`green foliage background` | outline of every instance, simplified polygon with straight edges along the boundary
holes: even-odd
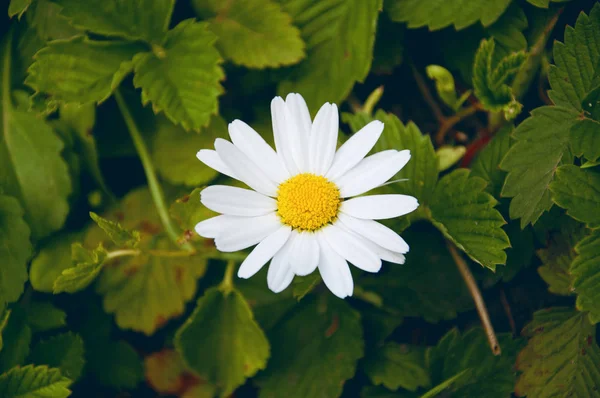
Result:
[[[191,398],[238,396],[279,397],[600,397],[600,350],[596,333],[600,310],[600,3],[580,0],[10,0],[0,18],[0,397],[150,397],[164,395]],[[380,191],[414,195],[421,205],[415,213],[388,223],[411,245],[405,265],[386,264],[376,276],[356,272],[354,297],[341,301],[325,290],[317,274],[298,279],[280,295],[266,289],[266,271],[247,281],[231,276],[246,253],[223,254],[193,232],[193,225],[213,214],[198,203],[199,190],[213,181],[235,183],[198,162],[194,154],[227,134],[227,123],[240,117],[271,141],[269,104],[274,95],[301,92],[313,113],[326,101],[340,104],[342,141],[375,118],[386,124],[375,150],[411,149],[412,160],[395,178],[407,180],[380,187]],[[466,283],[472,273],[497,335],[499,349],[490,346]]]

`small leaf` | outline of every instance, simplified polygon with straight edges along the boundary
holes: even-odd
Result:
[[[177,199],[171,206],[169,210],[169,214],[184,232],[184,236],[191,236],[195,238],[199,238],[197,234],[194,231],[195,225],[201,221],[217,215],[218,214],[210,210],[200,203],[200,193],[203,188],[196,188],[189,194]]]
[[[494,135],[492,139],[479,153],[471,165],[472,174],[470,175],[482,178],[487,182],[486,191],[496,198],[500,198],[500,193],[506,177],[506,172],[499,168],[501,162],[511,145],[511,135],[514,130],[513,126],[509,125],[504,127]]]
[[[136,88],[142,88],[142,101],[144,105],[150,102],[155,113],[162,111],[174,124],[179,124],[185,129],[198,130],[209,123],[210,116],[217,113],[218,107],[217,97],[221,94],[222,88],[219,82],[224,76],[220,63],[219,52],[213,47],[217,37],[208,30],[208,23],[197,23],[192,20],[185,20],[168,32],[163,45],[152,52],[138,53],[133,60],[135,74],[133,82]]]
[[[516,364],[518,370],[522,372],[515,387],[516,396],[526,396],[539,398],[560,397],[590,397],[597,396],[597,388],[600,383],[600,349],[596,342],[596,328],[589,323],[586,313],[577,312],[570,308],[558,307],[535,312],[533,316],[533,320],[523,329],[522,334],[530,339],[527,346],[520,352]]]
[[[504,250],[511,246],[508,237],[501,227],[506,223],[501,214],[494,208],[497,202],[491,195],[484,191],[486,184],[481,178],[470,176],[470,171],[465,169],[458,169],[440,179],[434,193],[431,205],[431,215],[433,224],[449,239],[468,255],[474,261],[494,271],[497,264],[506,264],[506,254]]]
[[[390,342],[380,348],[373,354],[366,359],[364,365],[364,370],[375,385],[382,385],[394,391],[401,387],[411,391],[415,391],[420,387],[426,387],[431,384],[429,373],[425,363],[425,350],[405,345]]]
[[[91,40],[84,36],[78,36],[68,40],[60,40],[52,41],[35,55],[35,61],[29,69],[29,74],[25,82],[37,92],[42,93],[59,102],[73,103],[102,102],[106,100],[119,85],[125,76],[131,72],[133,66],[132,59],[137,52],[144,51],[145,47],[137,43],[122,41],[101,41]]]
[[[252,68],[277,67],[296,63],[304,57],[304,43],[301,38],[299,30],[291,24],[291,19],[289,15],[282,11],[280,6],[276,1],[268,0],[239,0],[233,5],[217,0],[193,0],[192,4],[199,15],[210,23],[210,28],[219,38],[217,45],[223,56],[237,64]]]
[[[58,368],[63,375],[74,381],[80,377],[84,364],[84,342],[79,336],[69,331],[68,333],[60,334],[39,342],[34,346],[28,359],[28,361],[37,365],[46,365],[53,368]]]
[[[572,160],[568,146],[568,132],[577,117],[575,112],[566,108],[545,106],[535,109],[531,112],[531,116],[519,125],[513,133],[516,142],[510,149],[499,166],[508,173],[500,195],[507,197],[512,197],[509,212],[511,219],[521,218],[522,229],[529,223],[534,224],[543,212],[549,210],[552,206],[549,186],[558,167],[563,161],[570,164]]]
[[[13,16],[18,15],[18,19],[20,19],[27,10],[31,4],[33,0],[10,0],[10,4],[8,10],[8,15],[11,19]]]
[[[140,232],[135,230],[131,231],[125,230],[118,222],[114,222],[101,217],[94,212],[90,212],[90,216],[95,223],[107,234],[114,244],[118,246],[123,246],[135,248],[140,243]]]
[[[340,396],[345,381],[353,377],[355,373],[358,359],[362,358],[364,348],[363,333],[358,314],[344,301],[335,298],[310,296],[301,301],[292,312],[271,330],[270,337],[272,355],[268,368],[257,377],[256,383],[260,388],[260,398],[267,398],[285,396],[291,398],[318,397],[331,398]]]
[[[18,300],[24,289],[24,284],[27,280],[27,263],[32,253],[33,249],[29,239],[30,231],[28,226],[23,219],[23,210],[17,200],[11,196],[0,195],[0,258],[2,258],[2,265],[0,268],[0,306],[6,302],[10,303]]]
[[[573,288],[577,296],[577,308],[581,311],[589,311],[589,321],[593,324],[600,322],[600,287],[599,283],[600,267],[600,230],[595,230],[576,245],[575,250],[577,256],[570,266],[570,273],[573,279]]]
[[[72,244],[81,240],[81,234],[77,233],[57,235],[45,241],[32,261],[29,273],[30,281],[33,288],[37,291],[48,293],[52,293],[55,280],[61,275],[63,270],[73,267],[71,252]]]
[[[66,326],[66,313],[49,302],[43,301],[33,301],[26,306],[27,321],[28,325],[36,332],[42,332],[60,328]]]
[[[68,18],[73,26],[99,34],[109,36],[116,36],[134,40],[144,40],[154,43],[162,42],[169,24],[175,0],[146,0],[124,1],[120,0],[114,1],[91,0],[84,2],[76,0],[53,0],[62,7],[62,14]]]
[[[211,288],[199,299],[195,310],[190,317],[178,331],[175,338],[175,347],[192,370],[218,388],[221,396],[228,396],[249,377],[253,376],[258,370],[265,368],[269,353],[269,344],[263,332],[254,320],[249,306],[238,290],[227,291],[217,288]]]
[[[65,398],[69,396],[71,392],[68,388],[72,381],[67,378],[62,376],[60,370],[43,366],[37,366],[30,365],[23,367],[17,367],[4,374],[0,375],[0,389],[3,393],[3,398],[40,397]]]
[[[305,276],[296,276],[293,281],[292,287],[293,296],[299,301],[303,298],[315,288],[322,280],[319,273],[313,272],[312,274]]]
[[[431,79],[435,81],[435,85],[438,96],[440,97],[445,104],[455,111],[457,111],[467,99],[471,92],[469,91],[465,92],[459,99],[456,92],[454,78],[450,71],[439,65],[429,65],[426,69],[427,76]]]
[[[72,245],[72,259],[75,266],[63,270],[60,276],[54,281],[53,288],[53,293],[56,294],[64,292],[69,293],[74,293],[84,289],[98,276],[102,269],[107,258],[108,254],[101,244],[96,249],[89,251],[83,247],[79,242]]]
[[[463,157],[466,152],[466,148],[463,146],[442,146],[436,150],[436,154],[438,161],[438,171],[444,171],[450,168],[454,165]]]
[[[600,174],[590,169],[582,169],[573,165],[565,165],[558,168],[556,179],[550,186],[553,201],[559,206],[566,209],[568,215],[577,220],[587,224],[591,228],[596,228],[600,227],[600,194]]]

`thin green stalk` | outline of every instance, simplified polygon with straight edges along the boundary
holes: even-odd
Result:
[[[179,247],[179,234],[168,213],[167,206],[162,189],[159,183],[146,145],[143,138],[127,105],[118,88],[114,94],[116,100],[119,108],[122,114],[136,149],[141,161],[147,178],[149,189],[159,216],[167,234],[174,243]],[[194,251],[193,247],[189,242],[185,242],[180,246],[189,251]]]
[[[228,260],[225,272],[223,279],[221,283],[221,287],[225,292],[229,292],[233,290],[233,276],[235,268],[236,261],[234,260]]]

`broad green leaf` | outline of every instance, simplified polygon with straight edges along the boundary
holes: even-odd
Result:
[[[600,4],[596,3],[588,15],[581,12],[574,27],[566,26],[564,43],[554,42],[553,53],[556,65],[550,68],[549,79],[552,89],[548,93],[554,104],[578,111],[582,111],[582,102],[590,92],[600,84]]]
[[[177,199],[170,207],[169,213],[172,218],[184,232],[184,237],[191,239],[202,239],[195,233],[194,229],[195,225],[201,221],[219,215],[201,204],[200,199],[200,193],[203,188],[196,188],[189,194]]]
[[[510,0],[498,0],[491,2],[484,0],[449,0],[441,2],[431,3],[418,0],[392,0],[385,3],[386,10],[391,19],[398,22],[406,22],[409,28],[418,28],[427,26],[430,31],[439,30],[452,24],[457,31],[480,21],[483,26],[488,26],[495,22],[504,12],[510,3]]]
[[[217,113],[218,107],[217,97],[223,92],[219,81],[225,77],[219,65],[221,61],[218,52],[214,47],[216,36],[208,30],[208,23],[196,23],[190,19],[182,22],[167,33],[165,41],[160,48],[155,48],[153,52],[138,53],[133,60],[135,75],[133,80],[135,87],[142,89],[142,102],[145,106],[150,101],[155,114],[162,110],[173,123],[182,125],[184,129],[198,130],[209,123],[210,116]]]
[[[202,129],[199,134],[190,134],[184,131],[182,127],[174,125],[164,118],[159,118],[157,122],[157,130],[152,139],[152,155],[157,171],[168,181],[174,184],[183,184],[189,186],[201,186],[216,178],[220,173],[200,162],[196,157],[196,153],[201,149],[212,147],[215,139],[228,137],[227,132],[227,123],[219,116],[212,116],[208,127]]]
[[[570,267],[570,271],[573,281],[572,285],[574,290],[577,295],[577,308],[581,311],[589,311],[589,319],[592,324],[600,323],[600,277],[600,230],[594,230],[592,234],[586,237],[575,246],[575,251],[577,255]]]
[[[74,381],[80,377],[84,364],[84,343],[81,337],[71,332],[57,335],[41,341],[34,346],[29,356],[28,361],[36,365],[46,365],[49,367],[60,369],[61,374]]]
[[[0,195],[0,258],[2,258],[2,265],[0,268],[0,305],[16,301],[22,295],[24,288],[24,284],[27,280],[27,262],[32,254],[33,249],[29,239],[30,233],[30,229],[23,219],[23,210],[18,202],[15,198],[4,195]]]
[[[494,38],[489,40],[483,39],[476,54],[473,69],[473,85],[475,94],[485,109],[496,112],[502,111],[507,120],[511,120],[519,114],[522,106],[516,100],[509,85],[523,63],[526,57],[524,52],[519,52],[511,54],[502,59],[495,65],[493,63],[495,44]]]
[[[3,398],[27,398],[31,397],[66,398],[72,393],[67,387],[73,382],[69,379],[62,376],[60,370],[55,368],[49,368],[46,366],[39,366],[29,365],[24,367],[17,367],[4,374],[0,375],[0,390],[3,394]]]
[[[383,387],[367,386],[362,389],[360,394],[360,398],[424,398],[421,395],[415,392],[405,391],[405,390],[398,392],[392,392]]]
[[[448,169],[455,165],[466,153],[466,147],[462,146],[441,146],[436,151],[436,156],[438,160],[438,169],[440,172]]]
[[[130,345],[123,341],[86,341],[86,359],[88,372],[93,374],[102,384],[118,389],[132,389],[143,380],[144,376],[142,361],[135,349]]]
[[[106,219],[119,222],[124,229],[136,229],[140,231],[141,239],[138,248],[138,254],[122,257],[104,268],[96,284],[96,291],[103,296],[104,310],[115,315],[115,321],[120,328],[131,329],[150,335],[170,319],[184,313],[185,303],[194,297],[197,285],[197,279],[203,275],[206,269],[206,258],[200,254],[182,255],[165,234],[151,196],[147,188],[139,188],[129,193],[118,205],[102,215]],[[85,247],[93,247],[101,243],[110,251],[116,247],[99,227],[94,225],[87,232],[84,242]],[[174,251],[177,255],[171,256]]]
[[[432,222],[446,237],[453,242],[473,260],[483,266],[495,270],[496,264],[506,264],[506,254],[504,250],[511,246],[508,237],[502,228],[505,222],[501,214],[494,208],[497,202],[489,193],[485,192],[486,183],[482,178],[470,176],[470,171],[465,169],[458,169],[440,179],[436,187],[430,207]]]
[[[313,272],[312,274],[305,276],[296,276],[293,281],[292,288],[293,296],[299,301],[312,291],[316,286],[320,284],[322,280],[319,273]]]
[[[11,98],[11,35],[9,34],[4,40],[0,65],[0,101],[3,105],[0,115],[0,182],[4,189],[5,194],[15,196],[25,208],[25,219],[29,225],[34,239],[40,239],[61,228],[68,213],[67,197],[71,192],[71,183],[66,165],[60,154],[63,144],[46,122],[29,113],[16,109]]]
[[[511,219],[521,218],[522,229],[528,224],[534,224],[544,211],[549,210],[552,206],[552,201],[549,186],[559,165],[563,162],[572,163],[568,145],[568,132],[578,115],[575,111],[560,107],[545,107],[535,108],[531,113],[531,117],[522,122],[515,130],[512,137],[517,141],[510,149],[499,166],[508,173],[501,194],[505,197],[512,197],[509,212]]]
[[[223,2],[219,0],[193,0],[192,4],[199,15],[210,23],[210,28],[219,38],[217,46],[225,58],[230,60],[237,64],[252,68],[277,67],[296,63],[304,57],[304,43],[301,38],[299,30],[292,25],[290,16],[282,10],[279,4],[273,0],[239,0],[232,4]]]
[[[301,301],[291,314],[273,328],[269,334],[272,355],[268,368],[257,377],[256,384],[260,387],[259,398],[279,397],[283,394],[290,398],[318,397],[331,398],[340,396],[345,381],[354,376],[358,361],[363,355],[364,348],[363,333],[358,314],[344,301],[330,297],[318,297],[310,296]]]
[[[27,322],[34,332],[42,332],[63,327],[66,326],[66,314],[63,310],[58,308],[51,303],[46,301],[37,301],[37,300],[29,303],[26,308]]]
[[[239,291],[223,288],[211,288],[199,299],[195,310],[190,317],[178,331],[175,338],[175,347],[189,367],[200,376],[216,386],[219,390],[219,395],[223,397],[228,396],[249,377],[254,376],[258,370],[265,368],[269,354],[269,344],[263,332],[255,321],[250,307]]]
[[[62,14],[70,19],[72,25],[81,29],[108,36],[116,36],[134,40],[145,40],[154,44],[160,44],[163,40],[169,24],[175,0],[112,0],[108,1],[96,0],[90,0],[83,2],[76,0],[52,0],[62,6]]]
[[[8,16],[11,18],[17,15],[19,19],[20,19],[27,10],[31,4],[33,0],[10,0],[10,4],[8,8]]]
[[[326,102],[340,103],[350,92],[357,81],[362,83],[369,71],[373,54],[373,47],[378,15],[382,5],[382,0],[327,0],[316,2],[309,0],[280,0],[283,10],[291,15],[295,24],[300,28],[302,38],[305,42],[307,57],[298,66],[294,67],[287,78],[278,85],[278,93],[284,95],[290,92],[298,92],[302,94],[313,113]]]
[[[597,389],[600,384],[600,349],[596,342],[596,328],[590,324],[586,313],[577,312],[570,308],[558,307],[535,312],[532,320],[523,330],[522,334],[530,339],[527,346],[520,352],[516,364],[518,370],[522,372],[515,387],[515,395],[540,398],[557,397],[594,397],[598,395]]]
[[[104,102],[119,85],[125,76],[130,73],[133,67],[132,60],[135,54],[146,49],[141,44],[124,41],[105,41],[91,40],[84,36],[78,36],[71,39],[52,41],[35,55],[35,61],[30,67],[26,83],[33,88],[36,92],[41,93],[52,100],[69,103]]]
[[[429,224],[417,223],[402,234],[412,250],[407,255],[407,261],[405,265],[385,265],[378,275],[366,275],[356,281],[356,285],[370,291],[377,292],[383,299],[383,307],[392,309],[398,312],[398,317],[421,317],[432,323],[456,318],[458,312],[465,311],[473,307],[472,299],[445,245],[445,241],[439,232]]]
[[[393,342],[390,342],[380,348],[371,355],[366,358],[364,364],[364,370],[374,384],[379,385],[381,384],[394,391],[401,387],[411,391],[415,391],[420,387],[428,387],[431,383],[429,372],[425,363],[425,350],[418,347],[398,344]]]
[[[556,173],[556,178],[550,186],[553,201],[559,206],[566,209],[568,215],[577,220],[587,224],[591,228],[596,228],[600,227],[600,194],[600,173],[590,169],[582,169],[573,165],[566,165],[559,167]]]
[[[527,2],[537,7],[544,8],[548,8],[551,2],[552,3],[563,3],[571,1],[572,0],[527,0]]]
[[[434,80],[437,93],[444,103],[456,112],[468,98],[472,91],[467,91],[460,96],[460,99],[457,95],[454,78],[450,71],[439,65],[429,65],[426,69],[427,76],[431,79]]]
[[[33,31],[43,42],[39,45],[44,45],[46,41],[60,39],[68,39],[84,32],[72,26],[66,18],[60,14],[61,7],[50,0],[34,0],[26,13],[26,19],[29,29]]]
[[[0,374],[7,371],[16,366],[23,365],[30,351],[30,346],[32,338],[32,331],[30,327],[27,323],[27,315],[24,310],[18,307],[13,307],[10,312],[7,323],[2,332],[3,348],[0,352]]]
[[[523,50],[527,50],[528,44],[523,31],[528,28],[528,22],[526,14],[517,2],[512,2],[506,12],[493,24],[485,30],[494,40],[496,44],[493,58],[495,63],[499,62],[502,59],[514,52],[518,52]]]
[[[115,245],[136,248],[141,239],[139,231],[134,230],[130,231],[125,229],[117,222],[111,221],[101,217],[94,212],[90,212],[90,216],[95,223],[104,231]]]
[[[569,133],[569,141],[574,155],[579,157],[583,156],[588,160],[594,162],[600,158],[600,122],[588,118],[584,118],[576,121],[572,126]]]
[[[488,183],[485,190],[496,198],[500,198],[500,193],[506,176],[506,172],[500,169],[499,165],[511,146],[511,135],[514,130],[514,126],[508,125],[503,128],[495,134],[491,141],[481,150],[471,165],[472,175],[483,179]]]
[[[371,73],[378,74],[389,74],[393,73],[394,69],[402,64],[404,59],[405,47],[404,39],[405,35],[405,30],[404,26],[393,22],[388,18],[386,14],[380,14],[377,27],[373,55]],[[391,36],[395,39],[390,40]]]
[[[69,234],[57,235],[45,241],[38,251],[31,264],[29,275],[32,287],[37,291],[48,293],[52,293],[55,280],[61,275],[63,270],[73,267],[71,252],[72,244],[78,241],[82,238],[80,233],[71,233]]]
[[[100,243],[96,249],[89,251],[83,247],[79,242],[72,245],[72,260],[73,266],[63,270],[60,276],[58,276],[53,285],[53,293],[56,294],[64,292],[69,293],[74,293],[84,289],[92,283],[101,272],[107,258],[108,254]]]

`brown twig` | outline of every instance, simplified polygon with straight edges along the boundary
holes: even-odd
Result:
[[[462,276],[473,299],[479,316],[488,339],[489,344],[494,355],[500,355],[501,349],[489,317],[489,315],[480,291],[470,270],[469,269],[467,264],[457,251],[454,245],[448,241],[447,244],[449,251],[454,260],[461,275]]]
[[[482,109],[480,103],[476,103],[468,107],[460,110],[454,115],[450,117],[445,119],[441,124],[440,122],[440,127],[435,136],[436,143],[439,145],[443,144],[445,137],[448,131],[458,123],[467,117],[472,115],[478,111]]]
[[[442,112],[440,107],[434,99],[428,87],[423,78],[415,66],[411,64],[411,68],[416,82],[419,89],[424,99],[427,103],[431,109],[436,119],[441,126],[444,123],[446,119]]]
[[[514,337],[517,333],[516,326],[508,300],[505,291],[501,287],[500,292],[500,299],[504,310],[509,322],[512,334]]]

